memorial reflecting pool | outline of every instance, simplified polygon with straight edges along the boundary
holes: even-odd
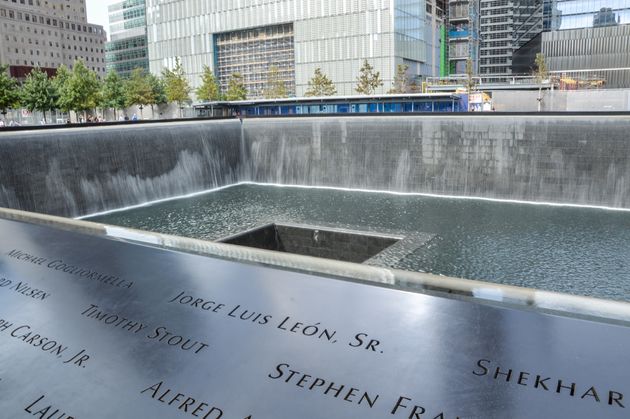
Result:
[[[415,250],[390,267],[574,294],[630,301],[630,212],[583,208],[537,205],[353,191],[250,185],[235,186],[201,195],[89,218],[93,221],[206,240],[215,240],[270,222],[329,226],[376,232],[401,234],[423,232],[437,235],[428,244]]]

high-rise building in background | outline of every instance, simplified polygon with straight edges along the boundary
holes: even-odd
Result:
[[[38,67],[52,75],[62,63],[71,68],[75,60],[82,59],[88,67],[100,75],[105,74],[105,58],[104,49],[107,35],[101,26],[88,23],[84,0],[2,0],[0,4],[0,64],[9,65],[10,75],[23,79],[33,68]]]
[[[513,0],[480,0],[480,58],[479,73],[484,75],[491,74],[505,74],[509,73],[511,69],[512,49],[512,37],[514,30],[514,13]]]
[[[479,74],[484,75],[503,75],[512,74],[513,53],[528,42],[542,31],[542,0],[480,0],[480,36],[481,40]]]
[[[615,26],[630,23],[630,0],[544,0],[544,27],[545,31],[550,31],[610,26]]]
[[[445,29],[447,12],[447,0],[426,0],[426,12],[425,33],[424,38],[427,44],[427,61],[421,65],[421,74],[434,77],[445,76],[445,70],[447,66],[446,56],[447,57],[446,49],[448,49],[446,33]]]
[[[318,67],[334,82],[339,95],[355,94],[356,80],[364,58],[379,72],[385,84],[376,93],[383,93],[390,89],[397,64],[409,65],[408,75],[413,79],[439,74],[439,16],[442,10],[432,1],[430,11],[425,0],[359,1],[270,0],[263,2],[254,0],[228,1],[182,0],[147,0],[147,18],[150,66],[151,72],[158,74],[165,67],[173,68],[176,57],[180,58],[193,86],[199,86],[203,64],[213,68],[224,91],[232,74],[240,72],[247,87],[249,97],[261,97],[272,66],[276,66],[291,95],[303,96],[308,87],[308,82]],[[435,14],[435,35],[427,32],[427,21],[433,22]]]
[[[512,48],[514,51],[519,49],[538,36],[539,36],[543,29],[543,0],[514,0],[514,24]]]
[[[472,67],[471,69],[474,74],[478,73],[479,67],[479,48],[480,44],[479,31],[479,0],[448,0],[448,44],[449,74],[453,75],[457,74],[461,75],[466,74],[467,68],[465,68],[469,59]]]
[[[630,87],[630,0],[545,0],[543,9],[545,30],[542,35],[541,49],[546,58],[548,68],[561,74],[566,87],[574,84],[576,88],[584,86]]]
[[[128,76],[134,68],[140,68],[148,72],[149,68],[148,48],[145,7],[145,0],[123,0],[108,7],[109,19],[110,42],[106,43],[106,61],[107,71],[112,70],[124,77]]]

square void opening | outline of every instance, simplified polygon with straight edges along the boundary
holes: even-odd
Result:
[[[390,236],[382,236],[371,233],[306,226],[283,225],[274,223],[260,227],[219,240],[219,242],[256,248],[338,260],[357,263],[362,263],[378,254],[387,248],[398,242],[401,238]]]

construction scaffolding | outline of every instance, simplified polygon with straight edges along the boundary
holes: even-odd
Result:
[[[249,98],[261,98],[266,88],[272,66],[276,67],[278,72],[277,80],[283,81],[289,96],[295,96],[295,69],[293,24],[283,24],[217,34],[215,36],[215,43],[217,75],[221,88],[225,92],[232,74],[238,73],[243,77],[243,81],[247,89]]]

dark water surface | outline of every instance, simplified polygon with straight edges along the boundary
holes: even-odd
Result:
[[[425,232],[438,235],[428,244],[391,266],[397,268],[575,294],[630,301],[630,212],[611,211],[598,209],[546,206],[459,199],[396,195],[380,193],[250,185],[240,185],[191,198],[177,200],[91,218],[93,221],[200,239],[215,240],[267,222],[284,222],[334,226],[381,232]]]

